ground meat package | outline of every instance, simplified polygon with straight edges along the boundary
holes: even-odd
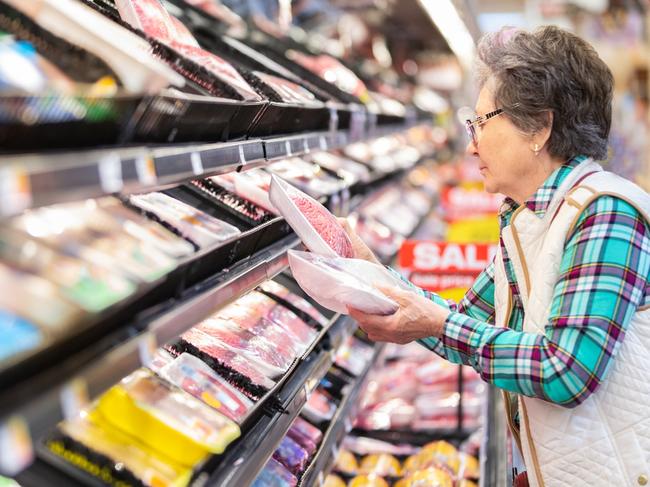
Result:
[[[270,196],[271,202],[298,235],[309,250],[317,254],[328,256],[352,257],[353,253],[352,244],[346,232],[333,215],[322,205],[306,194],[274,175],[271,179]]]
[[[380,285],[408,289],[408,286],[392,275],[383,266],[358,259],[348,259],[316,255],[312,253],[289,250],[289,262],[293,276],[304,291],[322,306],[331,310],[344,314],[348,314],[348,307],[354,308],[370,314],[388,315],[397,311],[399,305],[372,286]]]

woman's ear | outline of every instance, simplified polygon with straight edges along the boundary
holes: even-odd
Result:
[[[548,110],[544,113],[544,117],[546,118],[544,127],[542,128],[532,136],[531,144],[538,147],[540,151],[544,147],[545,147],[551,135],[553,124],[553,118],[554,116],[552,110]]]

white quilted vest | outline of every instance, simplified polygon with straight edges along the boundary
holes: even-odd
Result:
[[[614,359],[601,386],[579,406],[570,409],[538,399],[519,396],[519,406],[521,423],[520,432],[513,431],[526,463],[530,485],[534,487],[579,486],[627,486],[650,485],[650,307],[638,309],[622,341],[614,352]],[[650,221],[650,196],[633,183],[607,172],[590,159],[575,168],[558,189],[545,215],[541,219],[523,205],[516,210],[509,225],[502,230],[504,244],[513,264],[525,311],[524,331],[544,334],[566,239],[583,209],[599,195],[608,194],[622,198],[633,205]],[[501,253],[499,251],[495,268],[495,286],[496,324],[507,325],[512,304]],[[512,412],[507,405],[508,418],[512,426]],[[505,392],[507,404],[510,396]]]

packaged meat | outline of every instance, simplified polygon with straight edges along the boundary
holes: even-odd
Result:
[[[363,474],[375,474],[383,477],[387,476],[398,477],[402,475],[402,469],[399,460],[392,455],[383,453],[385,454],[372,454],[365,456],[362,460],[358,471]]]
[[[369,407],[365,408],[357,417],[358,427],[368,430],[376,430],[397,429],[410,426],[417,419],[417,411],[411,402],[400,398],[395,398],[378,402]]]
[[[359,466],[356,458],[353,453],[345,449],[341,449],[335,461],[334,469],[340,472],[351,475],[356,475],[359,471]]]
[[[299,85],[282,78],[258,71],[254,71],[253,74],[274,90],[284,102],[288,103],[305,104],[316,104],[319,102],[311,92]]]
[[[255,168],[241,172],[232,174],[232,182],[235,192],[240,196],[252,202],[261,207],[270,213],[277,214],[277,211],[269,199],[269,192],[271,181],[271,174],[261,169]]]
[[[190,467],[201,461],[210,453],[217,454],[222,453],[227,446],[241,434],[239,428],[234,422],[218,413],[211,408],[145,369],[139,369],[111,388],[98,399],[96,408],[91,413],[91,418],[98,417],[124,432],[137,438],[151,448],[181,464]]]
[[[0,340],[0,364],[10,361],[15,357],[29,351],[37,348],[42,344],[44,337],[41,331],[31,323],[15,315],[4,310],[0,310],[0,336],[2,336],[2,340]]]
[[[155,214],[161,219],[169,223],[177,228],[192,241],[198,244],[202,248],[211,246],[237,236],[241,233],[236,227],[215,218],[172,197],[160,192],[147,193],[149,194],[131,195],[128,200],[134,205]]]
[[[336,411],[337,407],[332,398],[325,391],[318,387],[312,394],[303,409],[302,414],[310,421],[314,423],[323,423],[332,419]]]
[[[338,476],[333,474],[328,474],[323,484],[323,487],[346,487],[346,483]]]
[[[305,450],[308,456],[308,459],[311,459],[316,453],[319,447],[312,440],[305,436],[300,432],[292,427],[291,427],[287,433],[287,436],[297,443],[301,447]]]
[[[288,254],[289,262],[293,276],[304,291],[322,306],[333,311],[344,314],[348,314],[348,307],[357,309],[370,314],[389,315],[398,311],[398,304],[375,288],[375,284],[390,286],[399,285],[396,278],[392,277],[385,268],[373,263],[363,260],[320,256],[312,253],[290,250]]]
[[[243,355],[237,353],[226,345],[198,330],[191,329],[181,336],[181,342],[176,347],[178,350],[187,351],[188,346],[193,347],[197,352],[202,353],[213,359],[219,364],[249,380],[253,386],[261,387],[266,390],[272,389],[276,382],[262,372],[258,363]]]
[[[218,375],[207,365],[199,359],[187,353],[183,353],[160,370],[159,375],[197,398],[239,424],[246,418],[253,406],[253,402],[237,390],[224,379]]]
[[[360,475],[355,477],[348,483],[348,487],[389,487],[388,482],[381,477],[373,474],[371,475]]]
[[[296,336],[305,348],[313,342],[317,335],[317,331],[309,326],[292,311],[277,303],[269,312],[266,316],[270,321],[280,326],[288,332]]]
[[[334,195],[346,188],[346,184],[342,179],[323,170],[320,166],[299,157],[294,157],[271,163],[266,169],[279,178],[315,199],[319,199],[325,196]]]
[[[117,8],[121,18],[134,27],[144,32],[148,35],[159,40],[166,42],[172,41],[176,36],[176,32],[171,17],[159,0],[115,0],[115,4]]]
[[[280,443],[280,444],[273,454],[273,459],[279,462],[295,475],[298,476],[305,470],[309,460],[309,454],[295,441],[290,436],[285,436]]]
[[[83,469],[85,473],[95,477],[98,483],[110,485],[141,485],[179,487],[188,486],[192,472],[191,467],[177,463],[141,442],[136,442],[132,437],[105,423],[97,424],[86,415],[82,415],[72,420],[59,424],[56,431],[44,440],[45,446],[49,451],[66,461],[72,461],[75,467]]]
[[[303,418],[298,415],[291,428],[300,433],[318,445],[322,440],[323,435],[321,430],[310,423]]]
[[[280,463],[273,458],[271,458],[265,466],[252,485],[255,487],[292,487],[296,486],[298,482],[297,478]]]
[[[210,196],[210,198],[216,201],[233,213],[254,225],[258,225],[274,219],[274,215],[252,202],[234,193],[234,186],[232,190],[225,189],[214,177],[203,180],[195,180],[191,182],[193,186]]]
[[[329,321],[326,317],[309,302],[305,299],[291,292],[284,286],[272,280],[266,280],[260,287],[261,290],[272,295],[283,299],[305,313],[319,324],[322,326],[326,326]]]
[[[339,348],[336,354],[335,361],[336,365],[346,370],[356,376],[360,375],[366,366],[372,358],[374,351],[372,347],[351,335]]]
[[[270,192],[270,200],[305,244],[310,251],[327,256],[336,256],[349,257],[353,256],[352,244],[346,232],[333,215],[323,206],[315,200],[273,175]]]
[[[336,173],[340,176],[350,185],[360,182],[366,183],[370,181],[371,175],[369,168],[362,164],[351,159],[339,156],[330,152],[317,152],[311,156],[311,161]]]

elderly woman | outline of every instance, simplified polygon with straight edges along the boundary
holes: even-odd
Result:
[[[650,196],[632,183],[604,170],[592,160],[605,158],[611,118],[612,74],[591,46],[578,37],[554,27],[543,27],[531,33],[511,29],[487,36],[479,43],[480,92],[476,106],[477,117],[466,124],[470,138],[466,153],[476,158],[488,192],[498,192],[508,196],[500,212],[500,248],[493,262],[483,271],[458,306],[451,306],[437,295],[415,290],[384,289],[401,307],[391,316],[368,315],[351,309],[350,313],[373,340],[405,343],[415,340],[453,363],[471,365],[484,380],[504,390],[511,430],[525,459],[531,486],[627,486],[648,484],[650,477]],[[376,260],[364,243],[347,227],[359,258]],[[518,408],[519,426],[513,419]]]

